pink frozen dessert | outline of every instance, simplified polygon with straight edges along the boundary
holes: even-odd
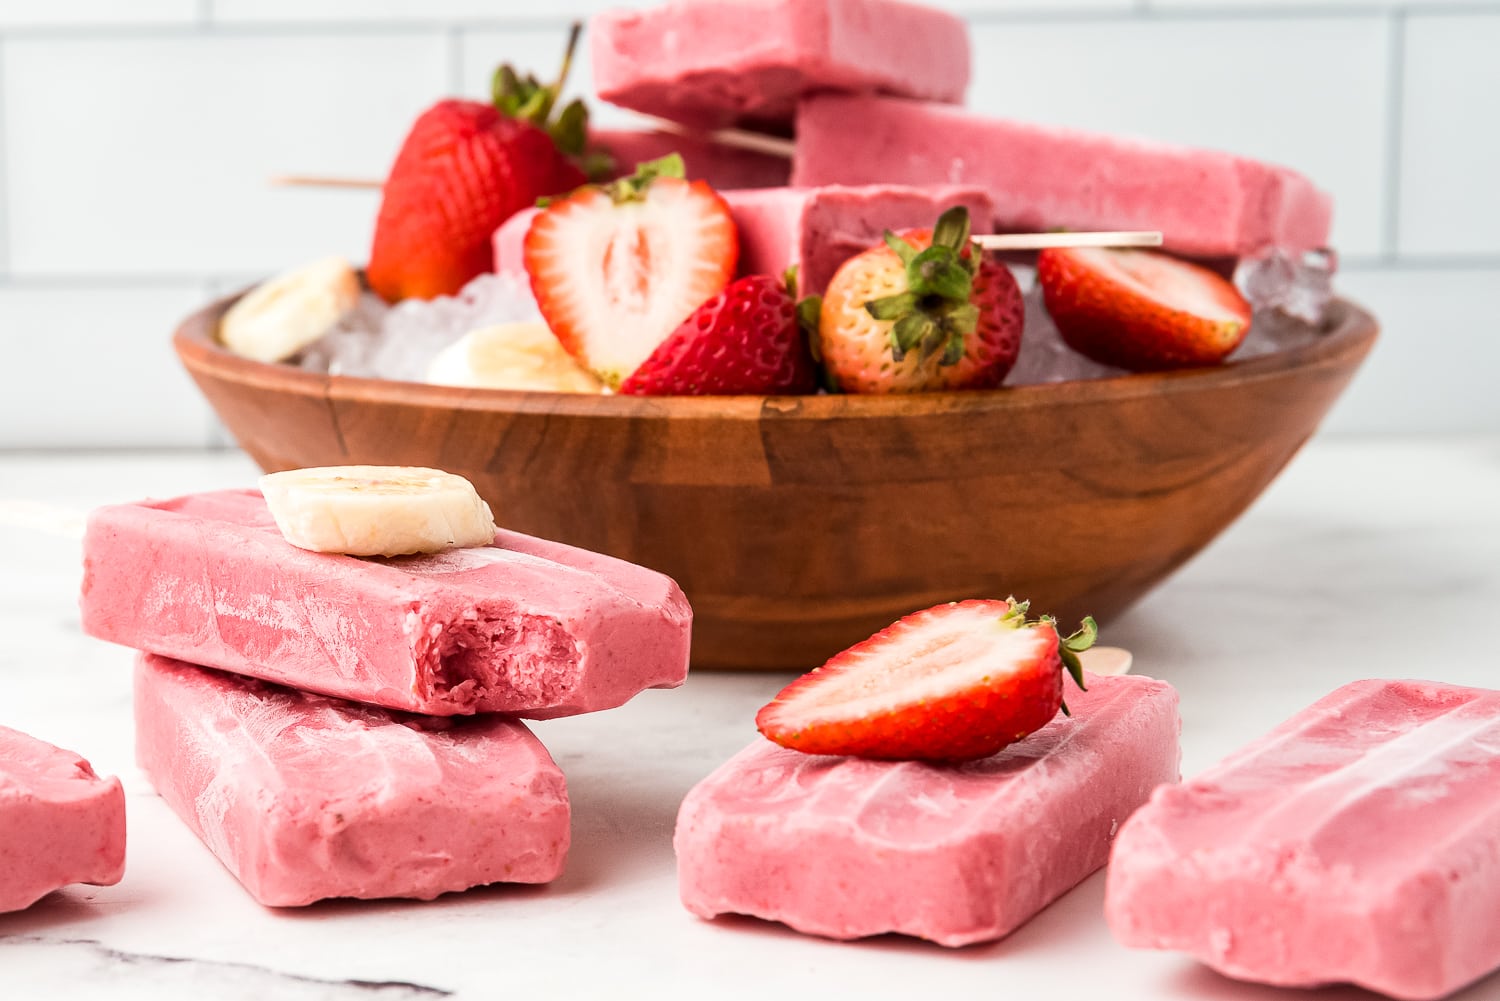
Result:
[[[1138,676],[1088,677],[1088,691],[1067,694],[1073,717],[1059,716],[1036,733],[988,758],[957,765],[810,755],[758,740],[697,785],[681,804],[675,837],[681,898],[689,911],[706,918],[730,912],[780,921],[800,931],[843,940],[897,931],[954,947],[1003,937],[1104,864],[1116,829],[1159,785],[1178,779],[1180,727],[1175,690],[1165,683]]]
[[[692,613],[678,586],[666,576],[616,559],[507,531],[498,532],[493,546],[386,559],[308,552],[285,541],[259,492],[244,489],[100,508],[90,516],[84,544],[82,622],[87,633],[135,648],[333,696],[435,716],[500,711],[537,719],[614,708],[645,688],[678,686],[686,677]]]
[[[1297,253],[1328,245],[1332,199],[1294,171],[1232,154],[988,117],[961,109],[890,98],[830,95],[811,97],[799,106],[792,184],[799,186],[876,183],[983,185],[994,201],[995,231],[1096,230],[1161,230],[1167,250],[1199,257],[1246,257],[1277,249]]]
[[[563,776],[540,742],[519,721],[495,715],[456,719],[407,715],[286,689],[142,653],[134,675],[138,761],[164,800],[256,899],[267,906],[298,906],[333,897],[431,899],[443,893],[496,882],[544,883],[561,873],[569,843],[569,805]]]
[[[799,97],[817,91],[895,94],[932,101],[961,102],[969,77],[969,44],[965,22],[952,14],[895,0],[740,0],[735,3],[679,1],[644,10],[615,10],[596,15],[590,23],[592,73],[599,98],[630,109],[696,126],[746,124],[783,130],[791,124]]]
[[[1109,867],[1105,916],[1124,945],[1185,951],[1231,978],[1299,988],[1345,981],[1409,1001],[1440,998],[1500,967],[1500,692],[1422,682],[1369,680],[1344,686],[1185,785],[1160,789],[1121,831]]]
[[[84,758],[12,729],[0,726],[0,913],[24,909],[54,890],[75,883],[114,885],[123,877],[126,839],[125,804],[121,783],[115,778],[99,778]]]
[[[798,265],[800,294],[822,293],[835,272],[849,258],[880,242],[885,229],[930,228],[942,212],[957,205],[968,208],[975,233],[989,233],[994,204],[984,189],[971,186],[870,185],[850,187],[836,185],[819,188],[773,188],[719,191],[731,210],[739,236],[739,273],[781,275],[789,266]],[[496,270],[502,272],[524,272],[523,243],[537,210],[529,208],[514,215],[497,230],[494,239]]]
[[[680,136],[658,131],[616,129],[596,129],[589,132],[590,145],[613,158],[615,177],[631,176],[639,164],[677,153],[683,158],[685,175],[688,180],[702,180],[717,190],[786,186],[790,175],[791,161],[787,157],[740,149],[695,136]]]

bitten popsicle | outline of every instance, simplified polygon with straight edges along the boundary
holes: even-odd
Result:
[[[625,107],[699,128],[746,124],[783,130],[791,125],[798,97],[817,91],[895,94],[932,101],[961,102],[969,77],[969,43],[964,20],[946,12],[895,0],[741,0],[732,4],[678,1],[647,9],[606,11],[592,18],[589,28],[594,82],[600,99]]]
[[[268,906],[298,906],[333,897],[431,899],[446,892],[497,882],[543,883],[560,874],[569,844],[569,804],[562,774],[539,741],[519,721],[495,715],[456,719],[412,716],[303,693],[142,653],[135,668],[135,711],[138,761],[162,797],[257,901]]]
[[[1090,677],[1087,692],[1068,692],[1072,717],[1059,716],[1029,737],[987,758],[956,765],[803,754],[760,739],[698,784],[682,803],[675,834],[680,894],[687,909],[704,918],[731,912],[780,921],[800,931],[843,940],[895,931],[954,947],[1003,937],[1104,864],[1116,829],[1159,785],[1178,779],[1180,726],[1175,691],[1166,683],[1139,676]]]
[[[1368,680],[1342,687],[1180,787],[1163,788],[1122,828],[1110,861],[1105,914],[1116,937],[1127,946],[1185,951],[1231,978],[1298,988],[1346,981],[1407,1001],[1440,999],[1500,966],[1500,692],[1425,682]]]
[[[616,559],[503,530],[491,546],[385,559],[365,559],[301,550],[283,539],[258,491],[225,491],[99,508],[87,522],[81,606],[85,632],[139,649],[310,691],[433,716],[498,711],[539,719],[616,707],[645,688],[681,685],[687,672],[691,611],[677,584],[661,574]]]
[[[125,864],[126,831],[124,794],[118,778],[99,778],[87,761],[78,755],[0,725],[0,913],[26,908],[47,894],[69,884],[115,885],[122,878]]]
[[[1327,245],[1332,213],[1331,198],[1293,170],[1231,154],[990,117],[961,109],[888,97],[853,97],[829,94],[811,97],[799,105],[792,185],[871,184],[981,184],[993,198],[995,232],[1031,232],[1063,228],[1081,230],[1160,230],[1167,250],[1198,257],[1241,257],[1279,249],[1295,254]]]

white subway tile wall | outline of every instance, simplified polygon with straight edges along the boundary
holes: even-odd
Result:
[[[264,181],[282,171],[381,177],[416,112],[443,93],[484,94],[495,62],[510,58],[550,74],[569,18],[644,0],[147,0],[0,0],[0,345],[0,448],[205,446],[226,440],[170,354],[167,339],[176,319],[212,294],[329,252],[364,258],[377,202],[372,192],[271,190]],[[1386,331],[1375,353],[1326,426],[1336,432],[1500,430],[1500,409],[1486,374],[1500,369],[1500,340],[1489,333],[1500,302],[1500,138],[1481,114],[1500,100],[1500,0],[940,0],[972,21],[976,72],[969,103],[984,111],[1234,150],[1296,166],[1336,195],[1336,242],[1345,258],[1340,287],[1380,315]],[[603,107],[599,121],[625,123],[629,114]],[[588,91],[586,59],[573,88]]]

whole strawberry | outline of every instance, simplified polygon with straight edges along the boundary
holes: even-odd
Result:
[[[454,99],[442,100],[421,114],[405,139],[384,186],[367,272],[370,287],[388,301],[454,294],[477,275],[493,269],[492,233],[512,214],[546,196],[570,191],[588,180],[570,156],[583,153],[587,114],[579,101],[564,107],[555,122],[549,120],[563,80],[546,87],[530,77],[520,78],[507,66],[496,73],[494,104]],[[562,74],[564,79],[577,38],[576,29],[569,43]]]
[[[1158,252],[1097,248],[1068,248],[1043,250],[1038,259],[1038,280],[1048,310],[1063,340],[1075,350],[1097,361],[1137,372],[1217,364],[1239,346],[1249,329],[1253,309],[1228,280],[1205,268]]]
[[[796,301],[787,281],[767,275],[752,275],[735,281],[695,310],[620,386],[619,393],[639,395],[670,395],[805,394],[816,389],[815,364],[798,323]]]
[[[824,293],[819,325],[820,358],[831,380],[847,393],[885,393],[992,388],[1001,384],[1018,356],[1024,317],[1023,296],[1006,266],[986,259],[969,241],[970,228],[967,210],[959,206],[944,213],[933,229],[886,234],[885,245],[871,248],[843,263]]]
[[[975,599],[941,605],[908,615],[789,685],[757,714],[757,727],[766,738],[791,749],[814,754],[848,755],[887,760],[963,761],[986,757],[1038,730],[1064,709],[1062,672],[1068,671],[1081,689],[1085,681],[1078,654],[1092,645],[1098,633],[1092,619],[1086,619],[1078,633],[1061,640],[1051,619],[1027,620],[1028,603]]]

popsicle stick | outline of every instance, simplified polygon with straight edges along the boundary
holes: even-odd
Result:
[[[372,179],[303,175],[276,175],[268,179],[269,185],[281,187],[312,187],[378,190],[384,186],[381,181]]]
[[[1065,247],[1160,247],[1163,241],[1162,233],[1155,231],[1108,231],[1104,232],[1059,232],[1020,234],[990,234],[973,236],[973,241],[985,250],[1005,251],[1016,250],[1034,250]]]
[[[637,115],[656,131],[681,136],[706,140],[717,144],[753,152],[790,159],[794,156],[794,140],[736,129],[697,130],[672,121],[647,115]]]
[[[1133,656],[1130,651],[1120,647],[1096,646],[1079,653],[1079,658],[1086,671],[1099,675],[1123,675],[1129,673],[1133,662]]]

